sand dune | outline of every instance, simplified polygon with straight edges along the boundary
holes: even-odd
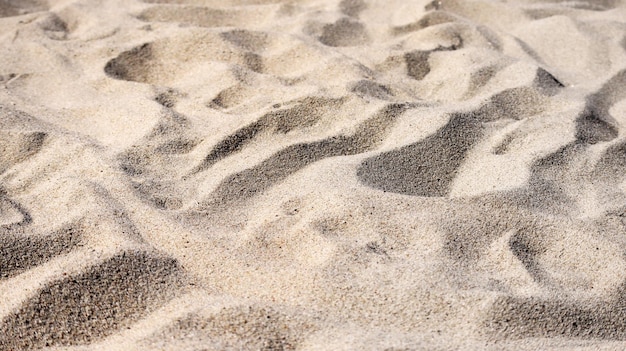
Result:
[[[622,0],[584,1],[530,0],[501,1],[239,0],[0,1],[0,350],[363,350],[620,350],[626,348],[626,136],[626,3]]]

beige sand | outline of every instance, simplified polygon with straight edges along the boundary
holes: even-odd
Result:
[[[517,350],[626,350],[626,2],[622,0],[463,0],[423,1],[387,0],[0,0],[0,350]]]

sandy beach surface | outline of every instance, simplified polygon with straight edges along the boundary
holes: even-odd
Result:
[[[528,350],[626,350],[626,0],[485,0],[0,0],[0,350]]]

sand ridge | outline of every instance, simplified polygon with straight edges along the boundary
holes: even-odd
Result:
[[[620,350],[626,339],[625,183],[626,63],[626,3],[622,0],[584,1],[530,0],[503,1],[239,0],[62,0],[34,1],[0,0],[0,350],[204,350],[306,350],[357,349],[380,350]]]

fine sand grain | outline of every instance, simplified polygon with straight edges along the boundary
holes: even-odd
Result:
[[[626,2],[622,0],[415,0],[0,0],[0,350],[593,350],[626,350]]]

